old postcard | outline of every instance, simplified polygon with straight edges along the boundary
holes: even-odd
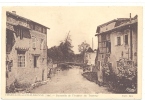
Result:
[[[143,32],[142,19],[142,12],[143,8],[138,6],[111,6],[107,7],[103,6],[43,6],[12,6],[6,7],[6,6],[2,8],[2,58],[2,99],[18,99],[22,98],[29,99],[34,99],[35,97],[45,99],[81,99],[85,98],[86,99],[141,99],[142,79],[142,36]]]

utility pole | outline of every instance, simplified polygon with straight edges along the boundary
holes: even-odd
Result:
[[[92,51],[93,49],[93,37],[92,39]]]

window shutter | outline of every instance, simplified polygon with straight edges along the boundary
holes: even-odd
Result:
[[[123,45],[123,34],[121,37],[121,45]]]
[[[34,37],[32,37],[32,48],[34,48]]]
[[[44,40],[42,42],[42,49],[45,49]]]
[[[117,45],[117,37],[115,35],[114,40],[114,44]]]
[[[35,47],[36,49],[36,43],[37,39],[35,37],[35,43],[34,41]]]
[[[35,48],[36,48],[36,38],[34,37],[32,37],[32,47]]]

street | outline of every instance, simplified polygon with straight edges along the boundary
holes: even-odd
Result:
[[[31,93],[89,93],[93,94],[98,93],[96,94],[101,93],[109,93],[111,92],[107,91],[106,87],[101,87],[97,84],[93,82],[91,82],[86,79],[81,75],[83,71],[79,67],[75,67],[75,68],[64,70],[63,71],[59,70],[57,72],[55,75],[55,76],[52,77],[48,83],[32,90]]]

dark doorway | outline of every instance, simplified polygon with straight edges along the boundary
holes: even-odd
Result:
[[[36,56],[34,56],[34,68],[38,67],[37,66],[37,63],[38,57]]]
[[[107,49],[108,47],[107,53],[111,53],[111,42],[109,40],[107,43]]]
[[[109,53],[111,53],[111,42],[108,42]]]

